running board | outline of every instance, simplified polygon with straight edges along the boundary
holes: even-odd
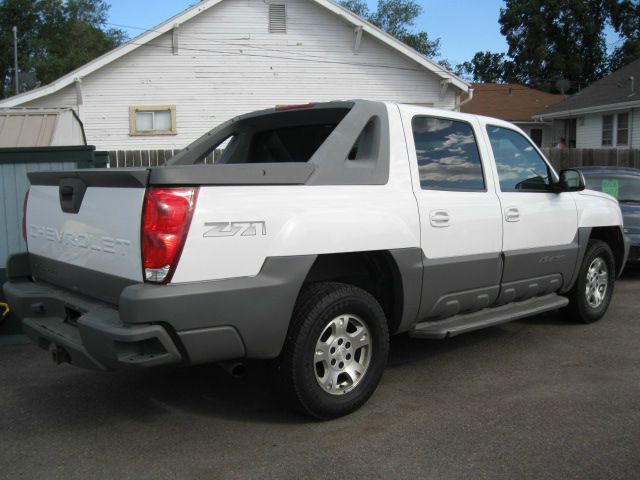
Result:
[[[533,298],[496,307],[488,308],[468,314],[461,314],[439,321],[426,321],[418,323],[408,334],[413,338],[439,339],[455,336],[464,333],[524,318],[564,307],[570,302],[567,298],[554,294],[550,294]]]

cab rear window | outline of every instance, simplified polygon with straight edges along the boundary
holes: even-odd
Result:
[[[348,113],[351,108],[323,108],[317,109],[309,108],[299,110],[281,111],[244,118],[234,122],[223,129],[231,139],[225,146],[221,141],[225,135],[219,135],[220,141],[213,147],[222,151],[215,164],[298,163],[307,163],[328,138]]]
[[[298,126],[267,130],[258,133],[253,136],[249,152],[249,163],[299,162],[307,162],[337,126],[336,122],[330,124]]]

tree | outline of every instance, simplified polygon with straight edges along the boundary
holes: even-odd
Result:
[[[499,20],[502,34],[506,37],[509,48],[507,55],[488,52],[477,52],[473,59],[458,66],[464,75],[478,81],[506,81],[522,83],[542,90],[553,91],[559,83],[570,85],[569,91],[575,91],[640,57],[640,0],[506,0],[505,7],[501,11]],[[605,27],[610,24],[620,37],[622,44],[609,53],[605,44]]]
[[[370,11],[366,1],[362,0],[343,0],[339,2],[339,3],[346,8],[357,15],[367,20],[370,16]]]
[[[457,71],[464,77],[476,82],[489,83],[498,83],[509,82],[511,79],[511,73],[512,67],[511,62],[505,59],[506,55],[502,53],[494,53],[487,51],[483,52],[477,52],[472,59],[457,66]]]
[[[14,25],[18,27],[18,41],[19,61],[20,65],[24,65],[31,52],[31,41],[30,32],[33,32],[38,24],[39,20],[38,16],[33,7],[33,0],[2,0],[0,4],[0,45],[3,45],[0,49],[0,98],[5,98],[5,85],[9,85],[12,93],[14,87],[12,82],[13,76],[14,54],[13,44],[14,42],[12,28]]]
[[[19,34],[18,44],[20,73],[31,73],[41,83],[48,83],[115,47],[125,40],[125,32],[115,29],[103,29],[108,13],[108,4],[103,0],[0,0],[0,41],[7,46],[13,45],[11,26],[17,25]],[[3,87],[0,91],[2,98],[13,93],[13,48],[2,48],[0,52],[0,77],[3,81]]]
[[[508,55],[512,62],[512,73],[515,80],[539,89],[551,91],[558,80],[565,79],[570,82],[574,90],[586,86],[606,73],[607,61],[604,31],[608,14],[602,0],[556,0],[552,2],[543,0],[506,0],[505,8],[501,9],[499,20],[502,34],[506,37],[509,48]]]
[[[342,0],[340,4],[424,55],[430,58],[438,57],[440,49],[440,39],[431,39],[426,31],[414,32],[415,20],[422,12],[422,8],[415,0],[378,0],[376,11],[371,12],[365,0]]]
[[[614,29],[620,36],[620,42],[624,42],[614,49],[609,58],[609,69],[612,71],[616,70],[627,64],[640,58],[640,1],[620,0],[607,0],[605,3],[607,7],[611,24]]]

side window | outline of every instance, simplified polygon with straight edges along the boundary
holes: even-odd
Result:
[[[130,113],[130,136],[136,136],[174,135],[177,134],[176,125],[176,109],[175,105],[150,105],[148,106],[133,106],[129,107]]]
[[[617,123],[616,146],[627,146],[629,137],[629,113],[622,113],[617,115]]]
[[[602,146],[613,146],[613,115],[604,115],[602,118]]]
[[[412,127],[417,158],[421,189],[436,190],[447,190],[480,191],[485,190],[485,185],[481,163],[476,141],[471,125],[465,122],[431,117],[417,116],[412,119]]]
[[[515,130],[488,125],[487,129],[497,168],[501,191],[547,191],[551,183],[549,170],[546,163],[527,139]]]

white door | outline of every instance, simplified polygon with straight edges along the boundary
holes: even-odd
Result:
[[[578,251],[577,236],[577,208],[571,193],[554,193],[552,186],[554,172],[528,138],[520,132],[507,126],[486,124],[486,133],[494,159],[503,219],[503,251],[505,261],[500,302],[507,302],[545,294],[557,290],[569,281],[574,269]]]
[[[453,113],[442,116],[442,112],[417,108],[403,107],[403,121],[411,166],[414,190],[420,213],[421,245],[424,256],[424,274],[421,318],[441,318],[486,307],[495,301],[498,295],[501,272],[502,223],[499,201],[494,188],[492,171],[487,153],[478,141],[480,124],[466,117]]]

